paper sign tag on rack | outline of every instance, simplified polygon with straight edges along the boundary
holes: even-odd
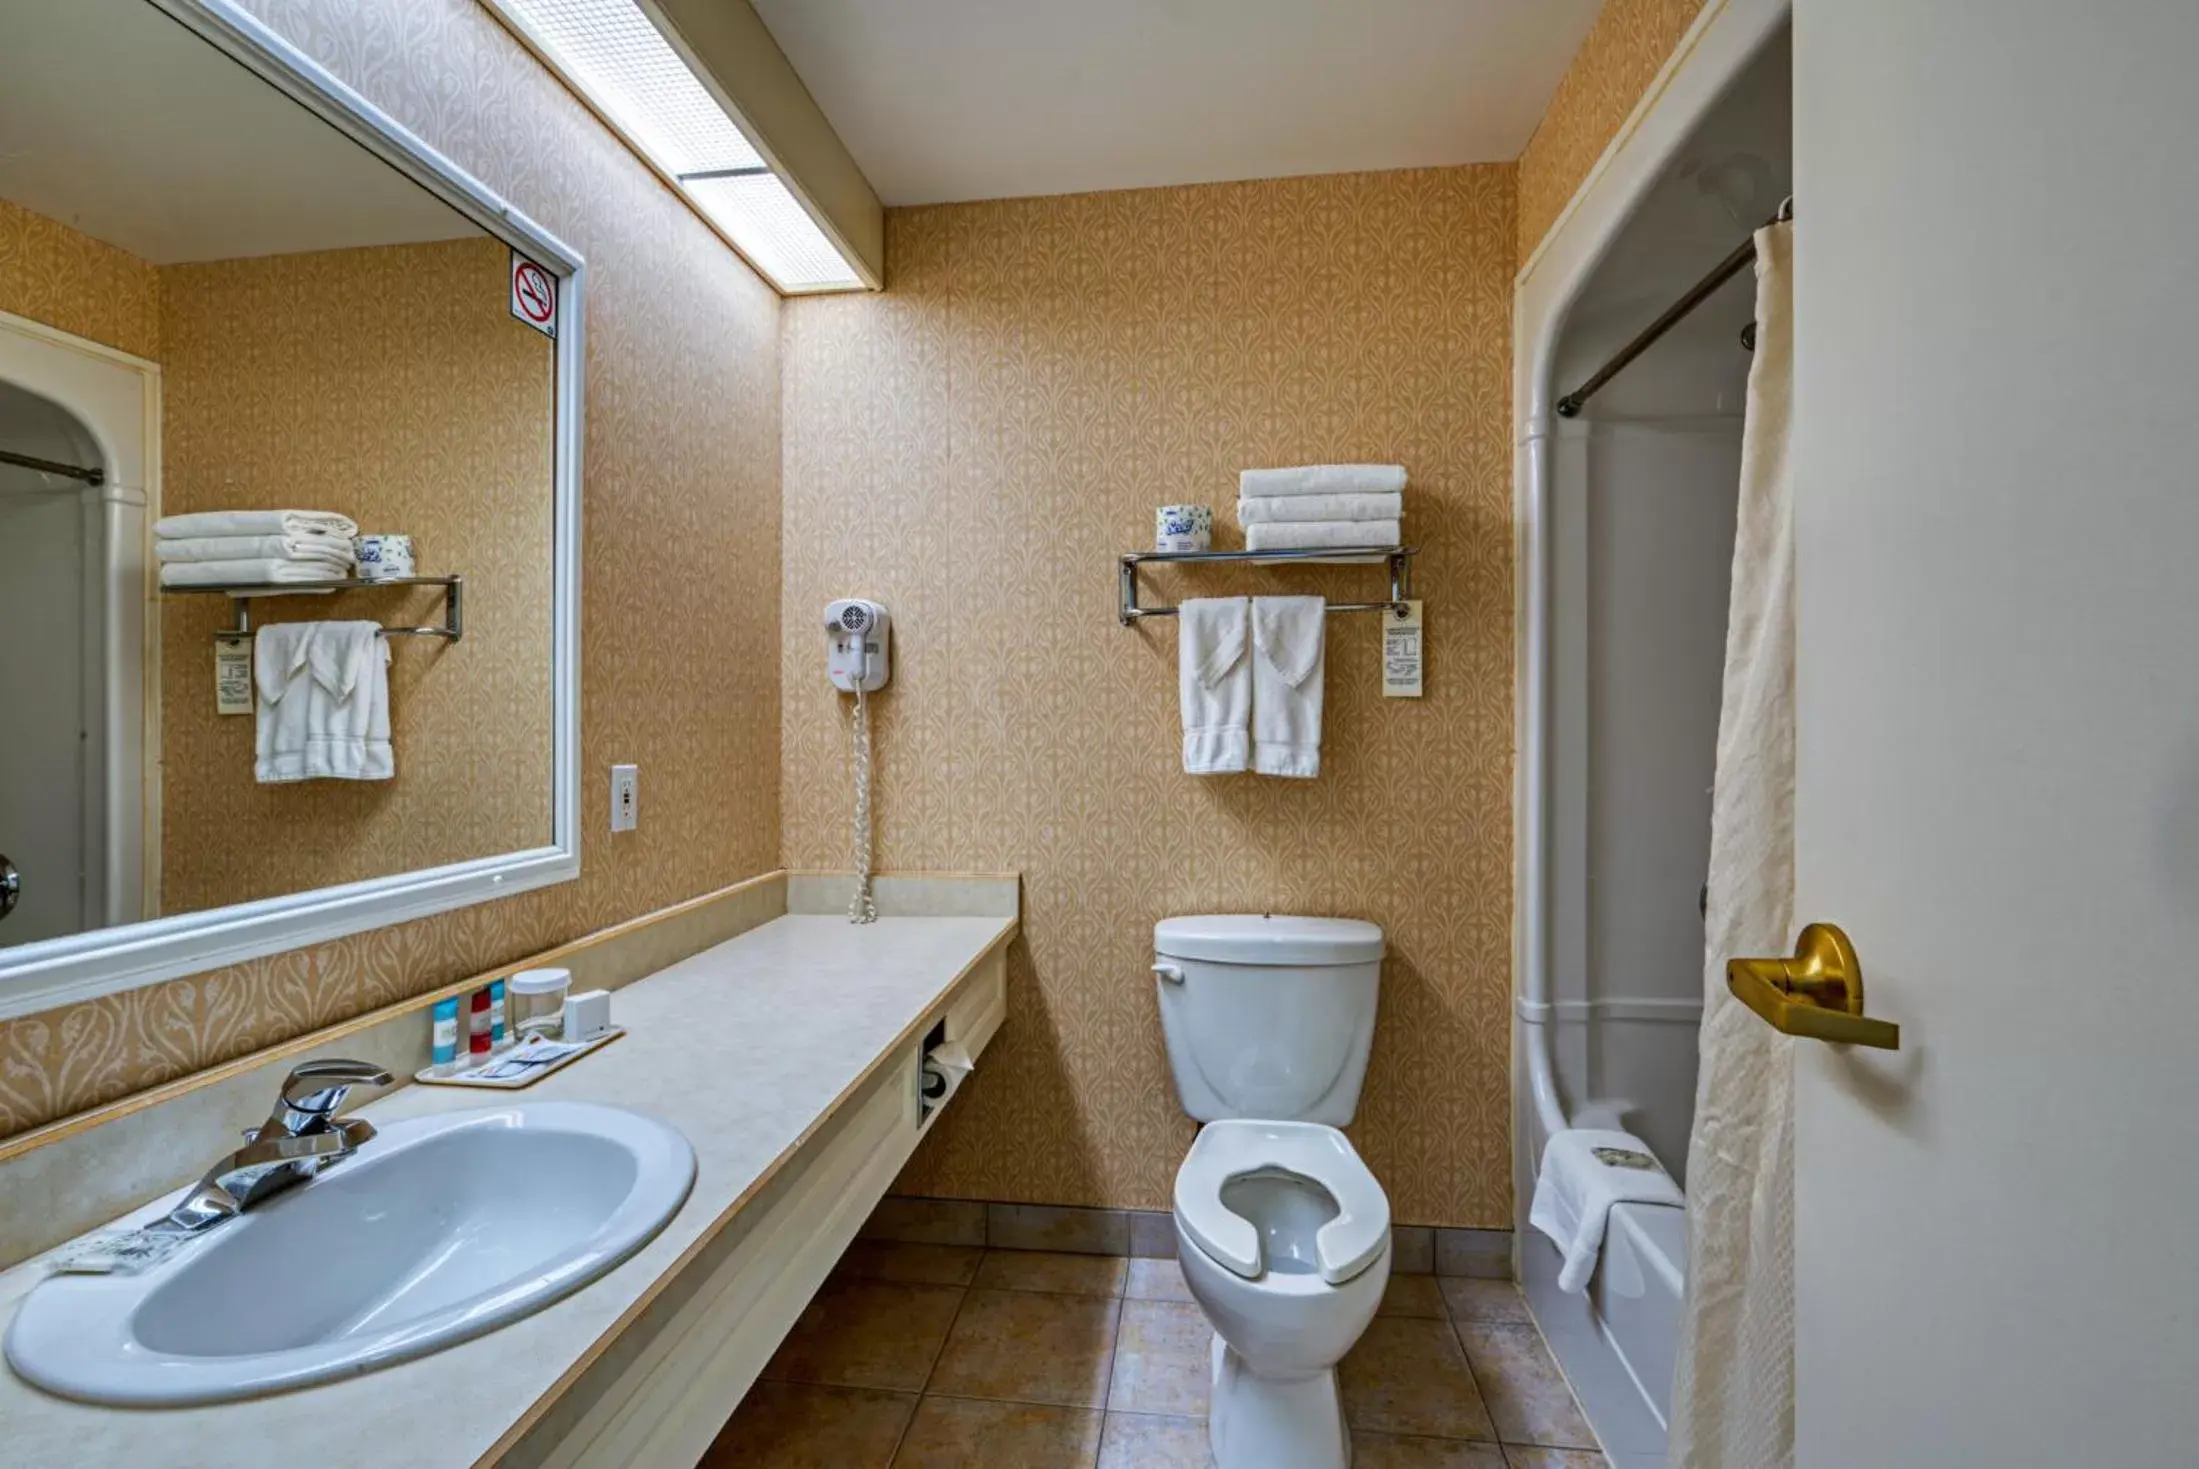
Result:
[[[510,283],[510,312],[512,316],[548,336],[555,337],[557,280],[544,268],[515,251],[511,252]]]
[[[1423,693],[1424,644],[1423,637],[1423,601],[1414,598],[1406,604],[1409,610],[1402,616],[1393,611],[1385,611],[1382,617],[1383,637],[1383,697],[1421,697]]]
[[[254,710],[252,659],[253,642],[250,634],[224,633],[215,636],[215,660],[217,713],[221,715],[251,714]]]

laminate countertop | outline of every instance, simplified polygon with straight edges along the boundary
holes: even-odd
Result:
[[[237,1403],[166,1409],[105,1408],[56,1398],[0,1371],[0,1463],[11,1469],[225,1469],[266,1467],[464,1469],[505,1451],[877,1068],[907,1044],[960,980],[1016,931],[1014,917],[887,917],[860,927],[838,917],[790,913],[618,990],[613,1010],[627,1035],[520,1093],[409,1085],[358,1110],[378,1123],[518,1101],[590,1101],[632,1108],[670,1121],[692,1142],[698,1170],[691,1195],[665,1228],[634,1257],[564,1300],[479,1338],[361,1377]],[[0,1322],[46,1273],[42,1255],[0,1274]],[[227,1139],[178,1136],[176,1146],[216,1157]],[[125,1217],[154,1217],[165,1199]]]

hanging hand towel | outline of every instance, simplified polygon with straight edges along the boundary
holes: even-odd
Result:
[[[1268,496],[1240,499],[1236,507],[1240,525],[1279,522],[1350,521],[1397,520],[1402,514],[1402,493],[1368,493],[1291,496]]]
[[[1246,597],[1185,600],[1179,610],[1179,687],[1183,734],[1183,765],[1187,774],[1238,773],[1248,769],[1248,723],[1251,705],[1252,675],[1247,656],[1249,603]]]
[[[257,583],[308,583],[347,579],[350,569],[348,565],[319,559],[260,558],[245,560],[200,561],[166,561],[160,565],[160,583],[163,587],[212,586]]]
[[[330,535],[269,535],[178,538],[155,538],[155,555],[161,562],[281,559],[332,562],[348,568],[355,563],[353,544],[349,539]]]
[[[204,512],[163,517],[154,524],[155,536],[168,539],[207,537],[326,534],[348,539],[359,534],[356,521],[335,512],[300,510],[241,510]]]
[[[254,652],[257,711],[255,777],[262,784],[313,779],[385,780],[395,775],[389,716],[388,643],[374,622],[300,622],[263,625],[256,635]]]
[[[1400,544],[1401,526],[1397,520],[1253,523],[1245,526],[1246,547],[1249,551],[1334,548],[1388,548]]]
[[[1635,1202],[1685,1208],[1684,1195],[1641,1139],[1621,1131],[1574,1129],[1554,1134],[1546,1146],[1530,1209],[1530,1223],[1556,1244],[1565,1258],[1558,1280],[1559,1289],[1574,1294],[1584,1293],[1595,1268],[1613,1204]]]
[[[1375,494],[1400,494],[1408,483],[1404,467],[1396,465],[1349,464],[1304,466],[1240,471],[1240,498],[1370,493]]]
[[[1319,774],[1325,652],[1326,603],[1320,596],[1257,597],[1252,601],[1253,679],[1253,768],[1260,774],[1311,779]]]

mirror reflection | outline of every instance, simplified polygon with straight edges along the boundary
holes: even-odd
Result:
[[[0,948],[544,846],[552,841],[554,277],[145,0],[0,1],[0,542]]]

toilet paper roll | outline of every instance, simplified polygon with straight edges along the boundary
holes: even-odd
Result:
[[[921,1093],[927,1103],[936,1106],[944,1102],[974,1069],[974,1062],[963,1043],[950,1041],[941,1044],[926,1055],[922,1066]]]
[[[1205,551],[1211,549],[1211,535],[1213,516],[1212,508],[1202,505],[1180,504],[1156,507],[1155,550],[1165,552]]]

